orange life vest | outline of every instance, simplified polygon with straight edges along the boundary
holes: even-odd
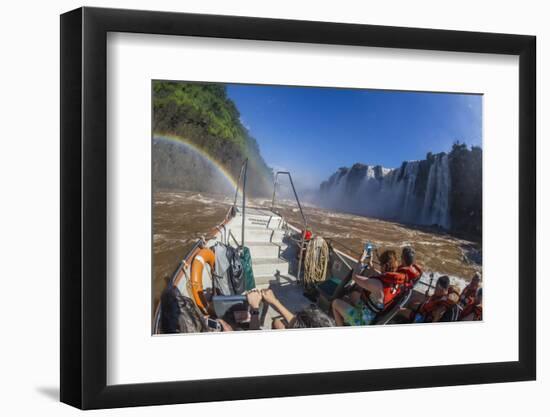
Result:
[[[432,295],[428,299],[423,305],[421,308],[421,312],[425,314],[427,314],[431,313],[436,309],[443,306],[448,307],[449,305],[447,301],[447,297],[446,296],[436,297]]]
[[[463,304],[468,304],[473,301],[477,292],[479,285],[475,287],[472,286],[472,283],[469,283],[463,290],[461,294],[460,299]]]
[[[467,317],[471,314],[473,313],[473,319],[474,321],[478,321],[482,320],[482,307],[481,305],[477,305],[473,302],[467,305],[462,311],[460,316],[460,320],[462,320]]]
[[[419,280],[423,273],[422,269],[416,264],[411,264],[413,265],[407,266],[403,265],[398,268],[398,272],[405,274],[407,281],[405,285],[410,288]]]
[[[433,322],[433,312],[440,308],[445,308],[445,312],[457,302],[450,300],[447,295],[436,297],[432,294],[425,303],[421,305],[419,312],[424,316],[424,322]]]
[[[376,276],[370,277],[381,281],[383,286],[384,302],[384,307],[388,306],[401,292],[403,287],[407,280],[407,276],[403,273],[399,272],[386,272]]]

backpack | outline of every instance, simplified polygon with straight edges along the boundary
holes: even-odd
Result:
[[[245,246],[242,248],[241,257],[240,257],[243,270],[244,279],[245,285],[245,290],[251,290],[256,287],[255,282],[252,265],[252,260],[249,248]]]
[[[233,294],[242,294],[245,290],[245,279],[244,275],[243,268],[238,250],[230,246],[227,246],[226,251],[226,255],[229,263],[228,274],[230,285],[233,291]]]
[[[196,305],[190,298],[183,296],[176,286],[170,285],[163,291],[161,298],[161,316],[160,321],[161,331],[163,334],[176,333],[188,333],[205,332],[207,329],[203,319]]]

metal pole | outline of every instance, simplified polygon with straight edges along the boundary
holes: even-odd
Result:
[[[273,194],[272,201],[272,212],[274,207],[276,192],[276,187],[279,174],[284,174],[288,175],[293,192],[301,214],[303,222],[304,229],[301,238],[300,242],[299,255],[299,260],[297,273],[297,277],[298,281],[301,281],[300,274],[301,276],[302,263],[302,259],[304,251],[305,235],[308,226],[306,217],[305,216],[294,185],[290,172],[286,171],[278,171],[275,175]]]
[[[299,282],[303,282],[302,281],[300,277],[302,266],[302,261],[304,249],[304,244],[305,230],[303,234],[302,232],[302,238],[300,243],[299,256],[299,261],[297,273],[297,279]]]
[[[280,173],[276,173],[275,175],[274,182],[273,191],[272,200],[272,204],[271,209],[273,212],[275,199],[276,194],[276,190],[278,175]]]
[[[303,212],[302,207],[299,200],[298,196],[293,183],[292,177],[289,172],[288,174],[291,184],[295,198],[299,207],[302,218],[304,222],[305,229],[307,229],[307,220]]]
[[[233,206],[236,206],[238,194],[238,191],[241,180],[243,173],[244,165],[246,161],[242,164],[240,171],[239,177],[237,182]]]
[[[286,171],[280,171],[275,174],[274,188],[272,200],[272,211],[273,209],[275,200],[276,192],[276,187],[279,174],[284,174],[288,175],[294,195],[300,211],[302,217],[304,228],[305,229],[307,228],[308,224],[307,225],[307,220],[305,216],[294,185],[290,172]]]

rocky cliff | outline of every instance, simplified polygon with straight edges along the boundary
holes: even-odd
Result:
[[[428,154],[424,160],[403,162],[399,168],[391,169],[357,163],[350,167],[342,167],[326,181],[320,185],[320,203],[330,208],[348,211],[355,213],[421,225],[435,225],[450,231],[481,237],[482,219],[482,150],[478,147],[469,148],[463,144],[455,143],[450,153]]]

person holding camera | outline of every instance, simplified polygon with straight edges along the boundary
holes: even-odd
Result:
[[[372,323],[378,314],[382,313],[385,309],[401,292],[406,280],[406,274],[397,271],[399,263],[396,252],[392,250],[386,250],[379,257],[381,270],[378,273],[372,266],[372,256],[368,262],[371,267],[365,267],[363,262],[364,255],[355,268],[352,279],[359,288],[358,292],[352,293],[352,304],[342,299],[337,299],[332,302],[332,309],[335,320],[337,326],[352,325],[367,325]]]

